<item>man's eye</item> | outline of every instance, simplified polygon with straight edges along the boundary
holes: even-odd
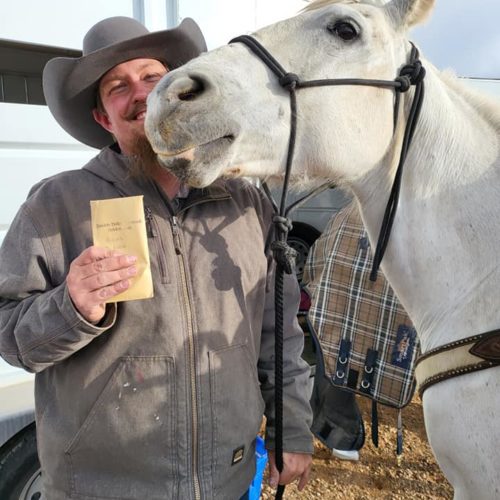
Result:
[[[146,75],[145,79],[148,81],[156,82],[156,81],[160,80],[163,75],[161,75],[158,73],[153,73],[155,74],[150,74]]]
[[[110,95],[118,93],[122,91],[127,86],[123,83],[119,83],[121,84],[114,85],[114,86],[110,88],[109,93]]]

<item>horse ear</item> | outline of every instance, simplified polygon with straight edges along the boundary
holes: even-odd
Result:
[[[391,0],[386,4],[386,8],[389,10],[391,17],[393,17],[399,25],[408,28],[425,21],[430,14],[435,4],[435,0]]]

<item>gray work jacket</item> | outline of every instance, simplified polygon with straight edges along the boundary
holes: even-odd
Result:
[[[35,386],[37,434],[47,500],[69,499],[237,499],[246,491],[254,473],[254,443],[264,413],[268,418],[267,447],[273,449],[274,375],[274,305],[271,264],[265,245],[271,213],[268,203],[254,187],[241,181],[219,182],[204,190],[192,190],[173,218],[159,189],[152,181],[129,177],[128,159],[107,147],[81,170],[62,173],[37,184],[15,218],[0,250],[0,354],[7,362],[37,373]],[[74,308],[64,282],[71,262],[92,243],[89,200],[144,195],[149,247],[154,285],[154,298],[109,305],[104,321],[98,327],[86,322]],[[300,358],[304,338],[295,318],[299,290],[290,276],[285,285],[284,451],[312,453],[311,414],[307,399],[308,367]]]

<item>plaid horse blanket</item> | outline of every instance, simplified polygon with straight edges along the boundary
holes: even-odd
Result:
[[[372,262],[370,245],[355,203],[351,203],[333,218],[310,252],[304,275],[305,290],[311,295],[312,303],[308,317],[321,348],[326,376],[335,385],[369,398],[376,402],[400,409],[409,403],[415,390],[414,367],[419,347],[415,330],[410,320],[381,272],[376,282],[371,282],[369,278]]]

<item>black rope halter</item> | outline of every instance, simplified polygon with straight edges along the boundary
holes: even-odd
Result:
[[[375,282],[380,264],[385,253],[397,208],[404,164],[418,120],[424,96],[424,83],[425,71],[419,59],[419,53],[413,43],[408,64],[403,66],[394,80],[387,80],[344,78],[301,81],[298,75],[286,71],[264,46],[253,37],[245,35],[232,39],[229,43],[244,43],[276,76],[281,86],[289,91],[291,107],[291,125],[285,173],[279,210],[274,202],[275,213],[273,220],[276,231],[276,240],[271,247],[277,264],[275,288],[275,304],[276,308],[275,373],[276,467],[281,474],[283,467],[283,334],[283,287],[284,273],[292,274],[294,270],[296,252],[287,245],[287,235],[292,226],[291,221],[288,217],[290,211],[300,203],[310,198],[312,193],[286,209],[286,200],[294,153],[297,127],[297,102],[296,89],[326,86],[355,85],[395,89],[394,118],[394,131],[396,127],[400,104],[400,94],[408,91],[412,85],[416,87],[414,97],[406,125],[399,162],[379,233],[370,279]],[[275,499],[281,499],[284,492],[284,485],[279,485]],[[324,185],[318,189],[325,189]]]

